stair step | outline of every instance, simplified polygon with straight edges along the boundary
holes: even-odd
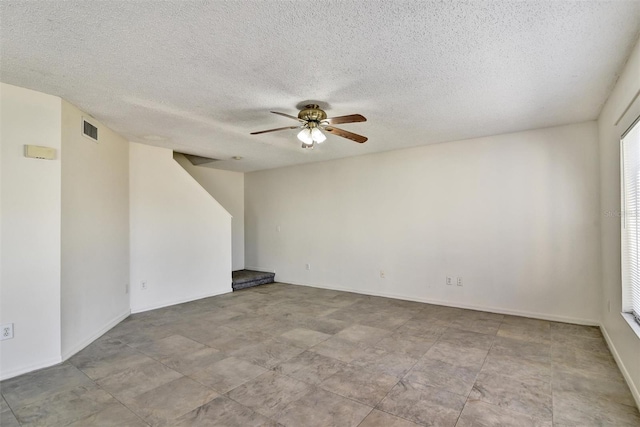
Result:
[[[255,286],[272,283],[274,283],[275,273],[250,270],[238,270],[232,272],[232,289],[235,291]]]

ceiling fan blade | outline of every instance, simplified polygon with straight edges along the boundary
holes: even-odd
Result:
[[[349,139],[358,143],[362,143],[367,142],[368,138],[348,131],[330,126],[324,128],[326,132],[339,136]]]
[[[326,122],[325,121],[329,124],[339,124],[359,122],[365,122],[367,119],[363,116],[359,114],[353,114],[351,115],[341,116],[330,118],[328,118],[322,122]]]
[[[305,121],[299,118],[298,117],[283,113],[274,111],[271,111],[271,113],[275,114],[289,118],[293,119],[297,121],[303,122]]]
[[[287,127],[284,127],[267,130],[249,133],[252,135],[262,134],[265,133],[278,131],[292,129],[297,129],[301,126],[291,126]]]

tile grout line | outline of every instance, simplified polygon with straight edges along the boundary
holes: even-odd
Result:
[[[5,399],[3,394],[0,391],[0,395],[2,398],[7,404],[7,406],[14,417],[20,426],[22,425],[19,420],[16,413],[15,413],[13,409],[6,399]]]
[[[296,381],[301,382],[313,388],[319,389],[323,391],[343,399],[346,399],[363,406],[370,407],[370,406],[351,398],[344,396],[338,394],[328,390],[322,388],[318,385],[312,384],[291,376],[290,375],[272,371],[279,375],[285,376]],[[227,395],[229,393],[239,387],[258,377],[255,377],[243,383],[223,394],[223,396],[250,410],[255,413],[259,414],[277,423],[277,421],[271,417],[269,417],[249,407]],[[287,404],[283,410],[291,404],[301,399],[304,395],[298,398],[293,400]],[[375,407],[371,407],[371,410],[375,409]],[[265,373],[258,375],[259,376]]]
[[[245,384],[264,374],[265,372],[259,374],[254,377],[252,377],[241,383],[232,389],[225,392],[223,392],[207,385],[189,375],[184,374],[171,368],[167,366],[159,360],[156,359],[151,356],[147,355],[136,348],[131,346],[127,343],[124,344],[128,346],[137,352],[144,356],[148,357],[157,362],[161,364],[169,369],[174,371],[182,375],[182,377],[186,377],[211,390],[220,395],[203,404],[194,409],[197,409],[211,402],[219,397],[224,397],[231,400],[254,413],[261,414],[237,401],[228,396],[228,393],[232,391],[232,390]],[[221,352],[227,357],[224,358],[236,357],[210,346],[206,344],[180,334],[173,334],[175,335],[179,335],[205,346],[205,348],[212,348]],[[138,416],[132,409],[122,402],[121,403],[128,409],[133,412]],[[268,369],[262,366],[256,365],[266,369]],[[241,359],[246,361],[245,359],[239,358]],[[267,417],[265,418],[272,419]],[[189,413],[190,411],[186,412]]]
[[[397,382],[393,385],[385,395],[385,396],[380,399],[371,409],[358,425],[359,427],[363,423],[366,418],[375,410],[379,410],[380,411],[399,418],[404,419],[408,421],[413,422],[413,421],[407,419],[381,410],[377,408],[380,402],[386,398],[393,388],[401,381],[404,376],[400,378],[399,377]],[[318,385],[307,382],[291,376],[287,374],[280,374],[295,380],[300,381],[311,386],[322,390],[326,392],[334,395],[351,401],[361,405],[369,406],[352,398],[340,395],[329,390],[323,388]],[[332,359],[350,366],[357,367],[348,362],[344,362],[338,359],[333,358],[333,357],[319,354],[322,356]],[[413,319],[414,315],[408,319],[400,325],[394,329],[391,333],[396,330],[400,328]],[[418,359],[408,371],[407,369],[407,373],[417,364],[420,358]],[[321,343],[318,343],[311,347],[304,351],[312,351],[310,349]],[[326,339],[321,342],[323,342],[329,339],[338,333],[331,335],[331,337]],[[382,337],[376,343],[381,341],[387,337]],[[375,343],[372,346],[366,348],[374,348]],[[295,356],[287,360],[292,360]],[[330,378],[334,375],[332,375],[326,379],[325,380]],[[434,342],[429,348],[435,344]],[[365,326],[367,325],[362,325]],[[318,354],[320,353],[315,353]]]
[[[347,397],[341,395],[325,389],[317,385],[307,383],[306,381],[302,381],[287,374],[276,373],[310,385],[311,389],[322,390],[322,391],[340,398],[345,399],[345,401],[351,401],[360,405],[371,408],[364,417],[359,423],[360,426],[368,416],[377,410],[390,415],[399,419],[405,419],[409,422],[415,422],[410,420],[394,414],[378,409],[378,405],[387,398],[393,389],[398,386],[399,383],[403,381],[407,376],[425,356],[433,347],[439,343],[446,341],[446,331],[436,336],[436,339],[432,341],[429,345],[427,349],[402,375],[398,377],[396,382],[386,393],[382,399],[378,400],[376,404],[371,407],[367,404],[363,404],[357,400]],[[472,394],[475,386],[478,381],[479,374],[486,365],[487,360],[488,362],[488,357],[493,348],[498,348],[495,346],[501,346],[502,341],[499,340],[506,338],[507,341],[512,340],[508,337],[503,337],[497,336],[501,328],[508,324],[506,316],[502,316],[501,320],[499,324],[497,332],[492,335],[493,339],[490,346],[489,346],[486,354],[484,357],[483,362],[476,373],[471,390],[467,395],[463,406],[456,420],[456,425],[460,422],[461,416],[463,412],[465,407],[470,401],[470,394]],[[584,355],[584,356],[602,354],[596,350],[599,348],[590,344],[591,340],[594,342],[598,340],[589,336],[584,336],[578,333],[581,332],[590,332],[586,331],[570,330],[569,336],[579,338],[575,340],[570,338],[569,342],[572,344],[562,344],[567,345],[567,349],[574,349],[578,351]],[[129,344],[123,341],[121,342],[125,345],[121,348],[128,348],[134,350],[135,354],[146,357],[150,361],[152,360],[160,365],[164,366],[165,368],[170,370],[181,374],[181,378],[187,377],[188,378],[195,381],[197,383],[202,385],[206,388],[214,391],[216,392],[218,391],[202,383],[196,379],[184,374],[179,371],[168,366],[159,359],[157,359],[158,355],[148,355],[144,353],[137,348],[132,346],[133,345],[137,344],[136,341],[129,341]],[[381,329],[386,329],[391,332],[385,336],[392,336],[397,333],[398,330],[413,320],[419,320],[420,314],[426,312],[426,307],[424,308],[420,308],[410,317],[399,325],[394,327],[393,326],[398,319],[396,318],[389,322],[389,326],[393,327],[390,329],[384,328]],[[551,389],[551,395],[552,403],[551,407],[552,413],[552,423],[554,423],[555,416],[554,405],[554,395],[556,392],[553,385],[553,374],[555,367],[562,368],[562,364],[551,359],[549,365],[548,365],[551,369],[551,375],[547,384],[549,384]],[[529,417],[543,421],[544,418],[539,418],[528,413],[524,412],[514,411],[512,408],[502,407],[499,405],[479,399],[482,402],[492,406],[493,407],[501,408],[507,412],[515,415],[519,414],[521,415],[523,414]],[[159,317],[154,321],[160,325],[154,325],[153,322],[149,324],[152,330],[150,330],[150,336],[155,335],[162,336],[158,333],[155,333],[153,329],[158,328],[163,328],[171,325],[171,322],[165,324],[161,323],[167,319],[163,312],[162,316]],[[117,402],[135,414],[137,418],[141,418],[136,412],[132,410],[125,404],[109,392],[105,390],[100,386],[95,381],[90,379],[92,383],[99,389],[103,391],[109,395],[114,399],[114,405]],[[270,371],[275,372],[275,368],[266,368],[265,366],[261,366],[261,364],[256,364],[268,370],[260,374],[259,374],[252,378],[248,379],[225,393],[229,393],[238,387],[240,387],[254,380],[258,377]],[[458,324],[458,327],[452,326],[450,319],[447,323],[450,332],[456,331],[477,332],[472,330],[465,330],[462,323]],[[310,351],[315,354],[311,349],[330,339],[337,334],[326,334],[330,336],[312,346],[303,349],[301,354],[305,352]],[[262,415],[258,412],[252,409],[247,407],[241,403],[236,401],[228,396],[224,393],[219,394],[227,399],[234,402],[242,407],[247,409],[254,413]],[[243,299],[244,302],[237,303],[242,305],[242,309],[245,310],[251,307],[255,303],[252,301],[247,301]],[[360,325],[369,326],[364,322],[345,321],[348,327],[355,325]],[[372,344],[366,346],[365,349],[375,349],[379,342],[385,338],[384,336],[376,341]],[[229,304],[227,307],[215,307],[216,310],[232,311],[234,306]],[[385,350],[385,348],[381,347],[383,350],[388,351],[392,353],[395,351],[396,347],[393,346],[393,340],[390,345],[386,347],[391,350]],[[353,304],[357,304],[357,302],[354,302],[346,306],[337,308],[336,307],[336,311],[343,309],[352,308]],[[558,333],[555,339],[559,340],[564,333],[562,329],[558,329],[557,332]],[[196,310],[189,310],[189,313],[185,314],[186,318],[190,318],[191,314],[196,314],[199,312]],[[364,369],[365,369],[369,372],[387,372],[371,368],[366,368],[358,367]],[[196,340],[192,340],[192,341],[202,345],[206,348],[210,348],[221,351],[217,349],[209,346]],[[351,366],[358,366],[353,364],[354,360],[357,360],[358,358],[350,360],[351,362],[341,362],[346,365]],[[126,330],[132,329],[131,330],[136,336],[136,325],[131,325],[132,327],[127,327]],[[277,364],[285,363],[298,356],[299,354],[288,358]],[[89,377],[86,373],[71,363],[68,363],[76,369],[80,370],[84,376]],[[433,319],[427,319],[426,323],[436,323],[437,318],[434,317]],[[202,365],[203,366],[210,366],[214,363],[209,363],[206,359]],[[327,314],[319,317],[325,318],[331,320],[328,316],[334,313],[334,312]],[[175,333],[171,335],[176,335],[184,337],[186,339],[191,339],[180,333]],[[552,343],[560,347],[562,347],[560,340]],[[210,308],[205,304],[201,305],[203,310],[207,310]],[[235,328],[231,328],[236,332],[242,332],[242,328],[237,329]],[[209,403],[217,398],[216,396],[215,398],[204,404],[197,407],[199,408]],[[154,317],[148,316],[150,317],[141,318],[144,320],[149,319],[153,321]],[[278,339],[282,334],[277,336],[273,336],[268,339]],[[535,353],[537,357],[532,360],[537,360],[539,355],[537,348]],[[393,310],[391,310],[387,313],[389,316],[393,316]],[[381,320],[379,316],[375,316],[375,321],[377,322]],[[419,327],[414,331],[419,331],[421,322],[415,325]],[[522,340],[515,338],[513,339],[522,342],[529,342],[526,340]],[[329,356],[324,356],[330,359],[336,360],[340,362],[339,360]],[[150,425],[143,419],[141,419],[144,425]],[[518,372],[514,371],[515,377],[509,376],[511,378],[517,378],[517,373]],[[294,324],[298,324],[296,319],[293,318],[289,319],[293,321],[295,320]],[[222,352],[225,357],[231,356],[225,352]],[[579,345],[583,345],[587,347],[587,349],[582,349]],[[9,406],[11,413],[15,415],[11,406]],[[386,365],[382,363],[381,367],[387,369]],[[94,415],[102,411],[97,411],[89,415]],[[525,355],[523,361],[530,359]],[[289,302],[285,301],[280,303],[285,305]],[[516,351],[518,347],[514,347],[511,351]],[[290,402],[284,407],[286,408],[292,403]],[[141,326],[143,327],[147,326],[144,322]],[[305,328],[301,323],[299,328]],[[207,329],[209,329],[211,325],[206,325]],[[264,315],[269,314],[267,310]],[[273,316],[280,316],[274,313]],[[147,334],[142,334],[144,338]],[[155,341],[159,341],[155,339],[149,342]],[[240,358],[242,360],[246,360],[248,359]],[[498,375],[500,374],[500,370],[498,370]],[[167,315],[171,315],[171,313],[167,313]],[[272,419],[271,417],[267,417],[268,419]],[[301,303],[304,300],[300,299]],[[286,315],[290,314],[288,311]],[[158,340],[164,339],[163,337]],[[273,300],[269,300],[269,304],[270,302]],[[407,344],[411,344],[408,341]],[[525,348],[525,350],[531,350]],[[403,351],[398,353],[404,353]],[[631,407],[635,407],[632,404]],[[443,320],[445,317],[443,315]],[[293,400],[297,401],[298,399]],[[268,407],[264,407],[265,409]],[[108,336],[107,334],[104,335]],[[4,394],[3,397],[4,400]]]
[[[509,408],[502,408],[503,409],[513,413],[526,416],[530,418],[544,422],[545,420],[539,417],[523,412]],[[552,395],[552,425],[553,423],[554,414],[553,407],[553,397],[552,376],[550,376],[549,381],[549,386],[551,387]],[[527,344],[540,344],[536,342],[531,342],[514,338],[506,338]],[[480,398],[480,402],[496,407],[500,408],[500,405],[485,401]],[[488,353],[483,362],[483,368],[489,353],[495,344],[495,340],[491,346]],[[549,359],[549,367],[552,368],[553,363],[550,356]],[[467,397],[467,402],[465,402],[465,407],[471,393],[471,391]],[[501,322],[501,327],[504,323],[504,318]],[[518,379],[514,377],[508,376],[509,378]],[[481,371],[482,367],[478,373],[478,376]],[[477,382],[477,374],[476,376],[476,380]],[[498,338],[496,333],[496,338]],[[475,381],[474,384],[475,387]]]
[[[497,333],[504,322],[504,316],[503,316],[495,336],[486,354],[482,364],[476,374],[474,380],[473,384],[469,392],[466,397],[465,402],[456,420],[455,427],[460,420],[463,411],[469,401],[469,397],[473,390],[477,381],[477,379],[485,364],[491,350],[495,344],[495,338],[497,337]]]
[[[402,382],[409,373],[419,362],[429,350],[438,343],[443,333],[438,336],[438,337],[429,347],[416,361],[411,368],[407,370],[404,374],[396,383],[374,407],[372,410],[378,410],[385,413],[390,415],[413,423],[417,425],[422,425],[413,421],[395,414],[392,414],[377,407],[401,381]],[[400,328],[415,318],[417,315],[413,316],[396,329],[396,330]],[[423,311],[423,309],[419,311]]]
[[[148,391],[151,391],[155,389],[171,382],[177,380],[181,378],[188,378],[196,382],[204,387],[209,389],[222,396],[218,391],[204,384],[203,384],[191,377],[171,368],[152,356],[142,352],[138,348],[130,346],[129,343],[120,340],[126,346],[144,357],[148,357],[152,360],[181,375],[181,377],[158,386]],[[99,388],[104,391],[111,396],[118,402],[121,404],[149,426],[152,426],[150,424],[124,402],[120,400],[114,395],[103,388],[98,384],[83,371],[70,362],[69,363],[81,372]],[[214,398],[207,402],[202,405],[198,406],[198,408],[207,404],[216,398]],[[118,339],[111,336],[108,336],[108,338],[113,339]],[[206,344],[198,343],[210,348]],[[179,334],[174,334],[169,336],[179,335],[183,336]],[[198,341],[192,340],[196,343]],[[185,337],[183,337],[189,339],[191,338]],[[144,392],[140,394],[147,393]],[[180,415],[181,416],[187,413]]]
[[[103,388],[98,384],[83,371],[79,368],[74,365],[72,365],[93,383],[97,387],[101,390],[108,394],[115,400],[141,420],[145,425],[152,426],[136,412],[130,408],[123,402],[111,393]],[[93,414],[96,414],[102,412],[101,410],[97,412]],[[76,420],[72,422],[78,422],[80,420]]]
[[[362,419],[358,424],[356,427],[360,427],[363,424],[367,417],[372,414],[374,410],[376,410],[374,406]]]

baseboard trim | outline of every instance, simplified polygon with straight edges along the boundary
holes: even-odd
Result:
[[[135,308],[133,306],[130,313],[135,314],[157,309],[162,308],[193,301],[205,298],[221,295],[232,292],[231,283],[229,286],[229,290],[218,292],[209,293],[177,300],[170,301],[166,301],[161,303]]]
[[[600,322],[595,320],[554,315],[550,314],[508,309],[498,307],[463,304],[455,302],[424,298],[380,292],[368,291],[367,292],[351,289],[333,286],[300,283],[292,281],[277,280],[277,282],[301,286],[305,286],[338,291],[349,292],[364,295],[376,296],[430,304],[450,307],[467,309],[490,312],[494,313],[519,316],[537,319],[567,323],[592,326],[600,326]]]
[[[97,339],[130,315],[132,311],[128,309],[109,321],[106,325],[96,332],[89,337],[83,340],[79,343],[71,347],[71,349],[67,351],[62,354],[62,361],[65,361],[89,345]]]
[[[245,266],[244,269],[249,270],[265,272],[270,272],[275,274],[276,273],[275,269],[260,267],[249,266]]]
[[[56,357],[17,369],[11,371],[5,372],[0,373],[0,381],[2,381],[35,371],[53,366],[61,363],[62,361],[61,357]]]
[[[600,328],[604,337],[608,347],[614,358],[629,388],[636,403],[636,405],[640,410],[640,393],[638,389],[632,380],[631,376],[628,371],[618,352],[605,327],[603,323],[600,323]]]

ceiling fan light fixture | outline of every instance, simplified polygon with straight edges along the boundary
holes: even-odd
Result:
[[[326,137],[317,126],[311,130],[311,136],[314,142],[318,143],[322,143],[323,142],[327,139]]]
[[[318,127],[310,128],[306,127],[298,133],[297,137],[303,144],[303,148],[312,148],[316,143],[320,143],[324,142],[327,138],[321,131]]]
[[[312,148],[317,144],[323,143],[327,138],[325,133],[327,132],[337,136],[351,140],[358,143],[363,143],[367,141],[366,137],[332,126],[335,124],[339,124],[361,122],[365,122],[366,118],[359,114],[353,114],[328,118],[325,112],[316,104],[308,104],[299,112],[297,117],[284,113],[273,111],[271,113],[286,117],[298,121],[298,126],[290,126],[254,132],[250,135],[255,135],[291,129],[298,129],[297,137],[303,144],[303,148]]]
[[[314,139],[313,141],[312,133],[311,129],[307,128],[303,128],[297,135],[297,137],[303,144],[303,148],[304,146],[305,145],[313,145]]]

